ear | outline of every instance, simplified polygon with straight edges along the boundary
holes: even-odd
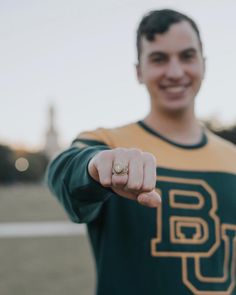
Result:
[[[207,57],[203,56],[203,80],[205,78],[206,68],[206,58]]]
[[[135,64],[136,69],[136,73],[137,79],[141,85],[143,83],[141,69],[140,64],[138,61],[136,65]]]

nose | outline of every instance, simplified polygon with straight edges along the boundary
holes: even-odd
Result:
[[[171,59],[173,60],[170,60],[167,66],[166,73],[166,77],[169,79],[174,80],[178,80],[182,78],[184,74],[184,70],[183,66],[180,61],[176,59]]]

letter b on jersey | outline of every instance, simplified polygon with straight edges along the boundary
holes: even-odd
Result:
[[[193,256],[197,253],[207,257],[211,255],[220,244],[220,235],[219,220],[216,214],[217,206],[217,199],[214,191],[205,181],[197,179],[188,179],[168,177],[160,177],[157,178],[158,188],[162,196],[162,207],[158,208],[157,217],[157,237],[152,240],[152,255],[157,256],[174,256],[178,257],[185,256]]]

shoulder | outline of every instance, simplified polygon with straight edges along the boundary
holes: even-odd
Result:
[[[206,134],[208,138],[209,142],[214,148],[223,152],[232,154],[236,156],[236,145],[231,142],[227,140],[226,140],[210,131],[211,130],[206,129]]]
[[[138,132],[139,129],[136,122],[132,122],[132,123],[127,124],[111,128],[108,128],[100,127],[94,130],[90,130],[82,132],[78,135],[74,141],[82,141],[87,140],[99,142],[107,145],[111,147],[115,147],[116,145],[116,140],[120,141],[127,140],[131,135],[132,134],[133,135]]]

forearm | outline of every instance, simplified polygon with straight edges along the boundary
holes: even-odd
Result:
[[[107,146],[94,146],[81,149],[76,147],[72,147],[59,155],[59,156],[52,161],[48,168],[47,175],[47,179],[49,187],[54,194],[65,209],[72,221],[80,223],[83,222],[89,222],[96,218],[105,200],[112,195],[112,190],[103,187],[97,182],[91,178],[88,172],[87,167],[90,160],[94,155],[100,151],[107,149]]]

